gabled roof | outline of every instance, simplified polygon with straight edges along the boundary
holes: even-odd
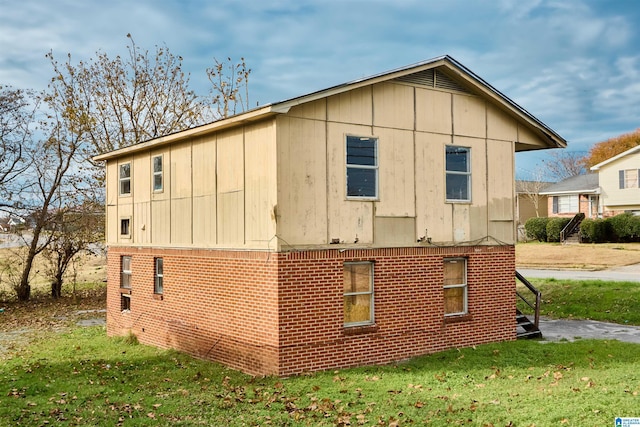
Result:
[[[596,171],[600,169],[600,168],[621,158],[634,153],[640,151],[640,145],[637,146],[632,148],[621,153],[606,160],[591,167],[590,169]]]
[[[566,148],[566,140],[542,122],[450,56],[446,55],[350,82],[271,104],[204,125],[182,131],[96,156],[95,161],[105,160],[129,153],[203,134],[263,119],[288,112],[292,107],[377,83],[394,80],[418,82],[438,88],[436,81],[438,73],[451,90],[467,90],[492,102],[527,124],[531,130],[547,144],[547,148]],[[435,70],[431,77],[427,71]]]
[[[587,174],[577,175],[551,185],[539,193],[543,195],[578,194],[599,194],[599,181],[598,174],[592,173]]]
[[[539,181],[521,180],[516,180],[515,185],[516,193],[530,193],[532,188],[537,188],[539,192],[545,189],[554,184],[554,182]]]

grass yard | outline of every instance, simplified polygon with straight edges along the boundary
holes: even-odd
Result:
[[[250,377],[217,364],[198,360],[180,353],[137,344],[134,338],[107,338],[104,327],[78,327],[75,322],[105,308],[104,259],[87,259],[78,273],[75,297],[68,286],[56,302],[47,297],[49,287],[42,277],[34,282],[34,299],[26,304],[4,298],[0,315],[0,427],[54,425],[77,426],[157,426],[161,425],[246,426],[405,426],[409,425],[548,426],[552,425],[585,426],[613,425],[615,416],[640,417],[640,345],[611,341],[557,342],[519,341],[486,345],[429,355],[394,365],[323,372],[283,379],[272,377]],[[533,279],[533,284],[543,291],[543,315],[559,318],[585,318],[640,325],[640,291],[636,283],[586,282]],[[549,257],[559,267],[571,263],[563,260],[583,256],[584,265],[609,267],[634,261],[640,245],[596,248],[530,243],[516,246],[518,265]],[[9,294],[0,286],[0,301]]]
[[[612,425],[616,416],[637,416],[640,405],[640,346],[615,342],[542,343],[534,341],[521,341],[487,345],[426,356],[393,366],[361,368],[312,374],[283,379],[272,377],[250,377],[212,363],[195,360],[185,355],[136,344],[134,339],[107,339],[103,327],[75,328],[52,339],[43,339],[24,349],[16,349],[0,367],[0,425],[135,426],[179,425],[280,426],[415,425],[542,426],[559,425],[592,426]]]
[[[632,282],[609,282],[597,280],[581,281],[574,281],[551,279],[530,279],[531,283],[542,292],[541,315],[554,318],[573,319],[587,319],[629,325],[640,325],[640,287],[638,283]],[[518,284],[518,289],[524,294],[528,294],[523,285]],[[523,306],[518,307],[525,312],[531,311]]]
[[[69,267],[65,279],[65,283],[63,287],[63,295],[69,295],[73,292],[74,280],[77,291],[89,287],[93,287],[95,283],[101,283],[106,280],[106,255],[95,255],[81,254],[78,258],[76,263]],[[2,248],[0,251],[0,267],[2,271],[0,274],[0,301],[8,301],[15,298],[15,293],[12,288],[12,281],[9,273],[2,267],[6,265],[18,265],[14,257],[21,257],[21,251],[25,249],[15,248]],[[32,296],[35,298],[50,295],[50,278],[46,275],[47,267],[41,256],[35,258],[31,278]],[[15,271],[16,280],[19,276],[19,272]]]
[[[516,263],[518,267],[525,268],[577,269],[598,270],[640,263],[640,243],[596,244],[563,245],[558,243],[527,242],[529,243],[517,243],[516,248]]]

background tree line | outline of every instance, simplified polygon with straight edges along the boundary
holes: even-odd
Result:
[[[166,46],[158,46],[152,51],[140,48],[128,33],[127,55],[112,57],[99,50],[91,60],[74,63],[70,54],[60,62],[51,51],[45,55],[52,68],[52,76],[47,88],[41,91],[0,86],[0,209],[4,215],[28,220],[18,232],[22,245],[0,265],[0,281],[9,282],[19,300],[29,300],[34,261],[40,255],[46,262],[46,274],[51,283],[52,297],[60,297],[65,273],[77,254],[100,245],[104,238],[104,167],[91,161],[93,156],[206,123],[246,110],[249,104],[248,89],[250,70],[242,57],[239,61],[213,59],[213,65],[205,71],[211,85],[207,94],[196,94],[190,87],[190,76],[182,70],[183,57],[174,55]]]

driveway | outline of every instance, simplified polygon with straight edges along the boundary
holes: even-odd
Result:
[[[545,340],[552,341],[558,341],[562,340],[573,341],[577,339],[592,339],[617,340],[627,342],[640,344],[640,327],[636,326],[629,326],[589,320],[574,320],[556,319],[540,318],[539,327]]]
[[[595,339],[616,340],[640,344],[640,326],[629,326],[589,320],[573,320],[541,318],[539,326],[544,339],[551,341],[583,339]],[[548,278],[578,280],[627,281],[640,282],[640,263],[632,265],[599,271],[536,269],[516,268],[525,278]]]

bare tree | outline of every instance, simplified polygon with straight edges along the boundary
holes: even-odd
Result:
[[[15,289],[18,300],[27,301],[31,295],[30,277],[35,257],[49,245],[54,235],[47,230],[55,216],[66,204],[75,203],[84,188],[82,175],[79,171],[77,159],[91,121],[84,111],[69,107],[74,104],[75,91],[68,81],[54,79],[49,86],[49,90],[41,95],[47,107],[48,117],[41,122],[41,132],[45,137],[33,144],[33,148],[26,153],[30,166],[22,178],[28,184],[21,193],[25,205],[24,209],[29,211],[32,223],[25,240],[27,251],[23,262],[21,278]]]
[[[14,196],[18,191],[10,185],[14,184],[19,186],[17,179],[29,166],[24,157],[24,152],[30,141],[31,134],[30,127],[33,121],[34,109],[33,103],[35,100],[30,92],[0,85],[0,208],[11,208],[19,200],[14,200]]]
[[[586,173],[585,164],[585,153],[574,151],[554,151],[549,154],[549,158],[543,161],[545,168],[545,178],[552,181],[560,181],[573,176],[584,174]]]
[[[46,267],[46,273],[51,280],[51,297],[56,298],[61,297],[65,274],[77,255],[83,252],[90,253],[92,246],[96,247],[104,238],[103,229],[104,215],[102,206],[90,200],[85,200],[84,202],[73,207],[69,206],[57,211],[48,226],[48,231],[50,235],[50,242],[42,253]]]
[[[251,71],[247,66],[243,57],[235,64],[229,56],[226,61],[221,62],[214,58],[215,66],[206,70],[208,78],[212,85],[211,90],[212,103],[216,106],[218,117],[225,118],[248,109],[249,107],[249,97],[248,84]]]
[[[536,217],[540,217],[540,204],[542,197],[539,193],[552,182],[545,179],[546,175],[544,169],[538,168],[533,172],[531,180],[520,180],[516,182],[518,193],[528,200],[535,211]],[[546,205],[541,207],[546,211]]]
[[[97,52],[95,59],[73,65],[69,54],[65,63],[58,63],[51,52],[47,55],[54,69],[55,79],[63,81],[69,86],[73,86],[75,91],[72,108],[85,114],[90,120],[91,125],[86,136],[90,144],[86,148],[92,151],[93,155],[110,151],[201,124],[207,119],[206,106],[189,87],[189,75],[182,71],[182,57],[173,55],[166,46],[157,48],[152,56],[148,50],[141,50],[135,43],[129,33],[128,57],[116,56],[113,60],[105,52]]]
[[[25,169],[11,169],[21,172],[21,180],[28,185],[18,193],[31,219],[30,230],[23,236],[27,254],[21,259],[21,275],[14,288],[19,300],[29,300],[31,291],[30,280],[34,259],[46,249],[48,258],[53,262],[52,295],[59,296],[64,272],[79,249],[92,240],[70,224],[65,225],[65,216],[89,200],[101,200],[102,194],[95,189],[101,189],[105,171],[90,161],[93,156],[199,125],[218,117],[212,112],[212,105],[218,104],[219,116],[226,116],[248,106],[248,93],[247,82],[250,71],[243,60],[239,63],[228,67],[219,61],[207,73],[213,84],[213,99],[198,97],[189,87],[189,75],[182,72],[182,57],[172,55],[166,47],[156,47],[154,55],[139,48],[129,34],[128,56],[111,58],[105,53],[98,52],[95,59],[74,65],[69,54],[64,62],[58,62],[51,51],[47,56],[54,71],[48,90],[39,97],[45,107],[40,111],[48,116],[41,122],[38,135],[45,135],[38,141],[30,134],[25,134],[25,141],[32,145],[28,151],[22,150],[20,158],[26,158]]]

